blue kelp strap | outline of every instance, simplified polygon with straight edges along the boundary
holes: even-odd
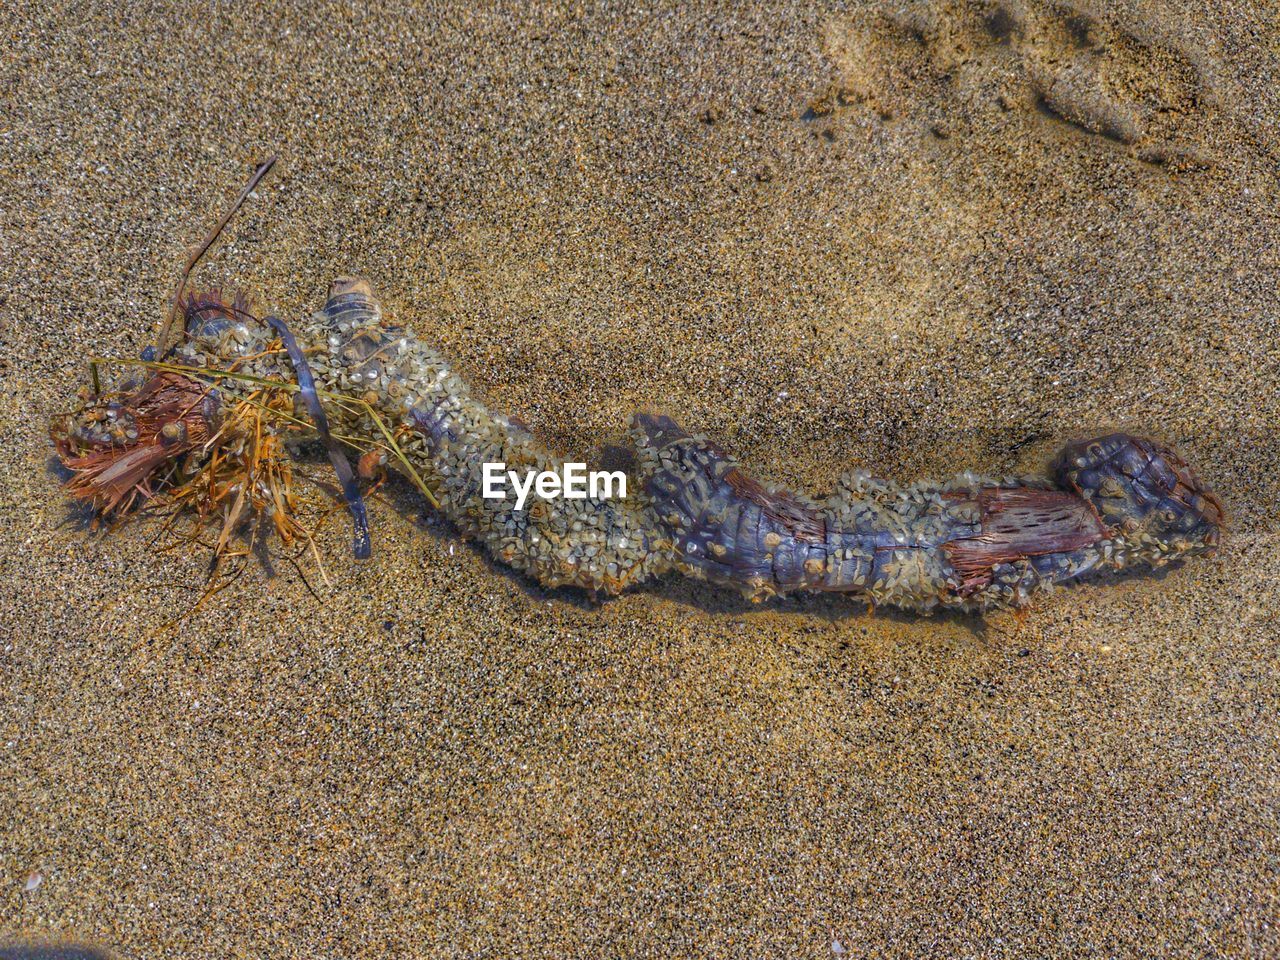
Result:
[[[302,351],[284,322],[275,316],[268,316],[264,321],[279,334],[295,371],[302,396],[314,421],[342,487],[344,499],[352,516],[354,529],[353,550],[356,559],[368,559],[371,554],[371,540],[366,511],[356,476],[345,454],[330,433],[326,415],[320,402],[311,372]]]

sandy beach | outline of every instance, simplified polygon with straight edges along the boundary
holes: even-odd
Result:
[[[1127,0],[1070,7],[1042,0],[907,3],[555,5],[59,5],[6,13],[0,83],[0,941],[78,941],[139,957],[1266,957],[1280,955],[1280,330],[1280,85],[1280,26],[1264,0]],[[538,586],[489,562],[398,479],[371,496],[373,559],[356,563],[341,512],[320,529],[327,587],[313,564],[254,564],[197,610],[210,558],[200,548],[159,550],[154,524],[92,534],[74,520],[51,464],[48,418],[74,406],[92,356],[133,357],[155,337],[185,258],[262,159],[281,158],[195,274],[196,283],[240,288],[285,317],[315,310],[334,276],[366,275],[391,314],[436,344],[496,407],[514,413],[559,453],[598,463],[639,408],[674,412],[773,481],[820,492],[856,465],[893,478],[1041,471],[1064,440],[1115,427],[1172,442],[1223,497],[1231,525],[1221,553],[1166,572],[1062,590],[1022,616],[915,618],[823,597],[750,605],[732,593],[672,577],[605,602]]]

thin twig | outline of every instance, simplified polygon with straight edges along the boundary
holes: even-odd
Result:
[[[319,605],[323,606],[323,602],[311,585],[305,575],[300,565],[294,557],[290,556],[285,557],[292,565],[306,588],[313,598]]]
[[[170,311],[162,327],[157,341],[156,352],[157,357],[164,357],[167,349],[171,330],[180,310],[181,300],[191,273],[200,260],[216,240],[229,221],[240,208],[265,175],[271,170],[278,158],[274,155],[260,165],[234,202],[198,247],[192,248],[176,289]]]

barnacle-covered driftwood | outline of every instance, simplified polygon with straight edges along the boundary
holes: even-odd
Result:
[[[1067,445],[1049,477],[998,479],[965,474],[944,482],[902,486],[855,472],[842,478],[834,494],[821,500],[758,483],[707,438],[689,435],[669,418],[641,415],[632,424],[640,473],[627,498],[535,499],[518,509],[515,500],[482,497],[482,464],[500,461],[515,470],[554,471],[561,464],[527,429],[481,402],[438,352],[407,329],[388,321],[364,280],[337,280],[323,308],[293,327],[337,436],[381,445],[390,465],[410,473],[464,535],[476,539],[496,559],[549,586],[571,585],[607,594],[672,570],[735,588],[756,599],[801,591],[838,592],[913,611],[1024,606],[1035,594],[1104,570],[1157,566],[1217,548],[1224,519],[1219,501],[1175,452],[1152,441],[1117,433]],[[157,471],[181,457],[185,477],[194,475],[190,461],[213,457],[232,464],[248,447],[245,431],[270,432],[276,422],[264,415],[230,426],[221,413],[269,398],[299,390],[275,329],[253,315],[243,302],[209,295],[184,302],[185,339],[153,368],[164,368],[132,393],[94,399],[54,431],[65,463],[75,472],[70,491],[108,511],[124,509],[152,494]],[[264,489],[251,499],[270,515],[288,508],[277,491]],[[281,420],[295,430],[301,421],[295,416]]]

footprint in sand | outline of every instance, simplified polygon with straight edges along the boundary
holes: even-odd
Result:
[[[825,50],[838,69],[838,83],[810,104],[805,116],[816,117],[856,102],[869,104],[883,117],[922,114],[938,136],[947,136],[967,122],[980,122],[983,115],[1015,111],[1054,125],[1060,131],[1123,147],[1139,160],[1183,168],[1202,166],[1208,161],[1195,144],[1210,115],[1212,97],[1202,70],[1188,52],[1144,24],[1106,19],[1078,6],[1034,0],[936,0],[904,8],[878,9],[838,20],[827,28]]]

